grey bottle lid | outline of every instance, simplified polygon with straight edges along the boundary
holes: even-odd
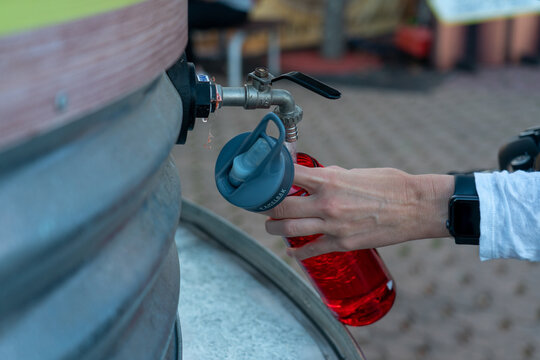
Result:
[[[292,185],[294,174],[293,160],[284,145],[285,129],[280,119],[273,113],[268,113],[261,121],[253,131],[241,134],[233,138],[224,146],[217,159],[215,169],[215,179],[218,190],[225,199],[234,205],[253,212],[259,212],[268,210],[279,204],[287,195]],[[269,152],[260,163],[240,185],[234,186],[229,179],[229,175],[236,157],[248,151],[257,140],[263,138],[270,146]],[[274,122],[280,132],[277,139],[268,135],[266,130],[270,121]]]

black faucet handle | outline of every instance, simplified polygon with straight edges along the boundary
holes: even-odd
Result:
[[[338,99],[341,97],[341,93],[337,90],[325,84],[320,81],[302,73],[297,71],[292,71],[278,76],[271,79],[271,83],[275,83],[277,81],[285,79],[296,83],[307,89],[312,91],[326,98],[331,99]]]

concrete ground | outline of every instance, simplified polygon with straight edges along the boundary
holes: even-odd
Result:
[[[481,168],[496,169],[498,148],[522,129],[540,124],[540,72],[537,68],[512,67],[500,69],[485,69],[474,74],[462,73],[449,74],[430,87],[393,90],[387,87],[366,87],[333,83],[343,94],[342,99],[335,101],[326,100],[296,85],[278,83],[293,94],[297,102],[304,110],[304,119],[300,124],[299,151],[307,152],[326,165],[339,165],[343,167],[396,167],[411,173],[442,173]],[[381,255],[397,283],[397,299],[391,311],[377,323],[365,327],[349,328],[369,360],[453,359],[485,360],[504,359],[540,359],[540,264],[513,260],[479,261],[477,246],[455,246],[451,238],[412,242],[380,249]],[[217,192],[214,182],[214,167],[217,156],[223,145],[235,135],[252,130],[266,111],[229,108],[220,111],[206,123],[199,122],[188,136],[187,143],[174,149],[174,154],[181,178],[183,196],[221,215],[248,233],[297,269],[296,265],[286,256],[283,240],[264,232],[264,217],[240,210],[227,203]]]

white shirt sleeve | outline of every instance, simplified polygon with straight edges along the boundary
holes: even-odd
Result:
[[[479,253],[481,261],[500,258],[513,258],[534,261],[540,261],[540,172],[527,172],[519,171],[512,173],[504,171],[491,173],[475,173],[475,181],[480,203],[480,230]]]

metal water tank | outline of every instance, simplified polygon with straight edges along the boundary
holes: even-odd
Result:
[[[191,111],[165,72],[179,59],[187,41],[187,0],[112,0],[67,5],[64,1],[0,3],[0,49],[0,359],[194,359],[293,358],[297,354],[310,359],[364,359],[345,327],[335,320],[311,288],[294,271],[246,235],[204,209],[181,200],[179,175],[169,155],[180,134],[192,127],[192,119],[182,118]],[[232,290],[240,301],[218,305]],[[204,315],[219,314],[224,305],[228,310],[225,317],[214,316],[207,322]],[[193,281],[192,275],[207,278],[207,283]],[[180,290],[181,283],[194,285]],[[207,299],[206,304],[198,303],[200,297]],[[186,328],[184,339],[179,324]],[[196,302],[203,308],[188,307]],[[255,305],[259,311],[246,311]],[[211,355],[197,350],[212,350]]]
[[[182,103],[164,72],[180,55],[186,43],[187,0],[114,1],[92,2],[69,6],[63,1],[38,3],[25,1],[0,4],[0,11],[11,18],[0,25],[0,256],[0,359],[180,359],[180,343],[177,315],[179,284],[179,263],[173,239],[180,212],[180,188],[178,172],[168,157],[180,130]]]

